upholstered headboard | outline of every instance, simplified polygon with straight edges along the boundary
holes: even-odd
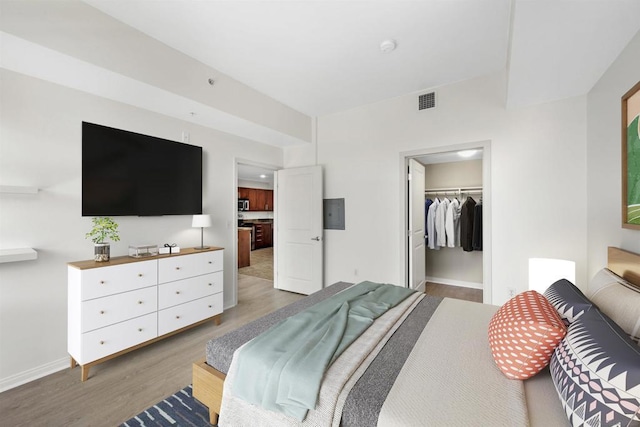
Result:
[[[616,322],[635,342],[640,342],[640,255],[614,247],[608,247],[608,264],[606,269],[601,269],[590,281],[587,296],[600,310]]]

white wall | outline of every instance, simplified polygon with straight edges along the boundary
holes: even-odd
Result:
[[[317,146],[285,148],[285,168],[318,162],[324,166],[325,178],[324,198],[345,197],[346,231],[325,231],[325,284],[341,280],[353,281],[366,279],[397,283],[404,274],[399,259],[401,236],[399,155],[406,151],[491,140],[491,200],[484,199],[485,205],[492,203],[492,301],[498,305],[508,299],[507,286],[523,292],[528,286],[528,257],[547,257],[569,259],[577,263],[577,285],[585,287],[586,274],[586,97],[579,97],[528,108],[509,111],[504,108],[504,74],[497,74],[436,89],[438,104],[435,110],[417,111],[417,94],[412,94],[317,119]]]
[[[35,195],[0,194],[0,248],[34,247],[39,253],[38,260],[0,264],[0,389],[68,365],[66,349],[67,262],[93,258],[93,243],[84,237],[91,227],[91,219],[81,217],[81,121],[87,121],[168,139],[180,141],[182,131],[189,131],[191,144],[202,146],[204,150],[203,211],[212,215],[213,227],[205,230],[205,244],[228,248],[225,258],[225,307],[232,303],[232,272],[235,268],[231,255],[235,247],[234,223],[237,212],[235,166],[237,157],[277,165],[282,165],[282,149],[245,140],[187,122],[170,118],[5,70],[0,70],[2,88],[0,124],[0,185],[25,185],[38,187],[40,191]],[[161,244],[171,242],[183,247],[196,246],[200,241],[200,230],[191,228],[191,216],[169,216],[165,217],[118,217],[121,241],[111,245],[112,256],[126,255],[129,243]]]
[[[616,246],[631,251],[640,253],[640,231],[621,228],[621,97],[640,80],[640,31],[601,78],[588,95],[588,126],[587,130],[588,140],[587,148],[588,160],[588,203],[587,207],[588,227],[588,273],[590,277],[606,264],[608,246]]]

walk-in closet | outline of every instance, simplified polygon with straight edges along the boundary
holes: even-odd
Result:
[[[416,159],[425,166],[425,266],[426,288],[442,285],[453,286],[476,290],[481,298],[483,286],[483,222],[482,218],[483,200],[483,168],[482,149],[461,153],[471,156],[465,159],[458,153],[427,155]]]

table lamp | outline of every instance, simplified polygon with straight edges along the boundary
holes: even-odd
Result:
[[[529,258],[529,289],[542,293],[552,284],[558,280],[565,279],[575,284],[575,262],[566,260],[542,258]]]
[[[196,247],[197,250],[209,249],[209,247],[203,245],[203,232],[204,228],[207,228],[211,226],[211,220],[210,215],[206,214],[200,215],[193,215],[192,223],[192,227],[201,227],[201,243],[200,247]]]

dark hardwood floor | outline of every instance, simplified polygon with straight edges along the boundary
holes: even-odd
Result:
[[[434,283],[427,282],[425,288],[425,293],[429,295],[453,298],[483,303],[483,291],[479,289],[475,289]]]

